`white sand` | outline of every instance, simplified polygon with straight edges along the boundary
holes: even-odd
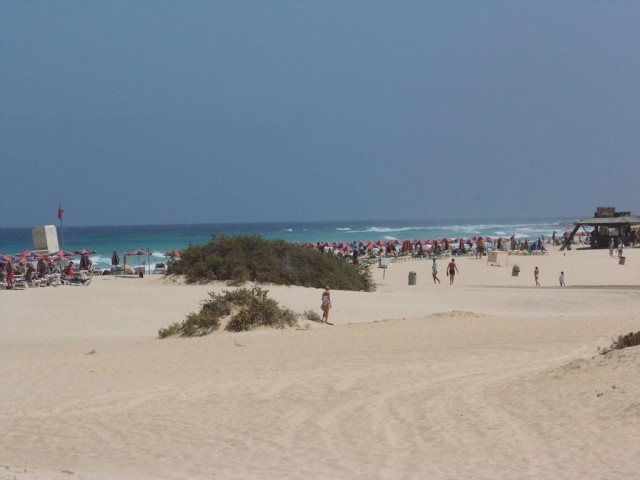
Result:
[[[189,286],[150,277],[135,279],[96,278],[89,287],[54,287],[0,292],[0,479],[6,479],[294,479],[414,479],[637,479],[640,469],[640,346],[600,356],[596,348],[609,346],[613,336],[640,330],[640,249],[626,249],[626,266],[609,257],[607,250],[555,252],[543,257],[500,257],[502,267],[487,266],[486,260],[460,259],[455,286],[448,285],[444,261],[440,261],[441,286],[431,283],[431,261],[396,262],[384,274],[376,268],[377,292],[333,292],[332,327],[302,320],[300,329],[238,333],[218,332],[203,338],[158,340],[157,331],[196,310],[209,291],[222,291],[223,285]],[[319,310],[321,290],[266,286],[276,300],[298,312]],[[533,266],[540,267],[542,288],[534,288]],[[559,289],[557,277],[564,269],[568,287]],[[417,286],[407,285],[409,271],[417,272]],[[518,278],[510,274],[514,262],[522,268]]]

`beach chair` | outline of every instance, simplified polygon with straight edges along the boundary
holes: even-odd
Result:
[[[36,287],[40,287],[42,283],[42,280],[37,278],[34,278],[27,282],[28,286],[32,288]]]
[[[76,276],[72,279],[70,279],[61,277],[60,280],[62,285],[77,286],[86,286],[90,285],[92,278],[93,277]]]

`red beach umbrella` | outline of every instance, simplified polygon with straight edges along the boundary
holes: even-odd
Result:
[[[172,251],[165,253],[165,257],[177,258],[181,257],[182,253],[181,251],[177,250],[172,250]],[[310,244],[314,246],[316,245],[314,244]]]
[[[95,254],[98,252],[94,250],[90,250],[84,249],[82,250],[73,252],[74,254],[79,255],[84,255]]]
[[[22,264],[26,263],[32,260],[34,260],[40,257],[40,256],[41,255],[34,251],[30,250],[26,250],[20,254],[17,254],[15,257],[18,262]]]
[[[58,253],[54,253],[56,254],[49,255],[49,259],[52,260],[58,260],[64,262],[69,261],[70,259],[70,258],[64,255]]]
[[[59,251],[54,253],[50,255],[54,256],[71,257],[75,256],[76,254],[73,252],[68,251],[64,250],[59,250]]]
[[[147,251],[139,249],[138,249],[128,252],[125,253],[126,256],[138,256],[143,255],[147,256],[152,254],[151,253]]]

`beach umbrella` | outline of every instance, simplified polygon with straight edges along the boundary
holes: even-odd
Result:
[[[7,263],[12,261],[12,257],[11,256],[4,253],[1,255],[0,256],[0,263]]]
[[[143,255],[145,256],[149,256],[152,254],[148,251],[143,250],[139,249],[134,250],[129,252],[126,252],[125,256],[139,256]]]
[[[70,261],[71,259],[75,254],[72,252],[63,249],[56,252],[55,253],[48,255],[52,258],[63,262]]]
[[[63,249],[50,255],[56,256],[67,257],[67,258],[75,256],[75,253],[73,252],[67,251]]]
[[[37,259],[40,255],[36,252],[31,250],[26,250],[20,254],[16,254],[14,257],[14,261],[17,261],[22,264],[29,262],[29,261]]]
[[[126,256],[137,256],[138,258],[138,270],[140,267],[140,256],[146,256],[150,257],[151,253],[148,251],[138,249],[125,253],[125,264],[126,262]]]
[[[182,253],[181,251],[177,250],[173,250],[164,254],[165,257],[177,258],[181,257]],[[315,247],[315,244],[309,244],[311,245]]]
[[[116,250],[113,250],[113,252],[111,258],[111,262],[112,266],[116,266],[119,265],[120,261],[118,254]]]
[[[81,254],[79,265],[79,269],[82,270],[87,270],[89,269],[88,260],[87,254]]]
[[[56,253],[56,254],[49,255],[49,260],[52,264],[52,261],[60,261],[64,263],[65,262],[70,260],[71,259],[63,255],[61,255]]]
[[[85,255],[94,254],[98,253],[94,250],[90,250],[84,249],[82,250],[73,252],[75,253],[73,254],[80,255]]]

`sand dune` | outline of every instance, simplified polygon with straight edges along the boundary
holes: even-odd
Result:
[[[460,259],[456,285],[445,285],[444,262],[440,262],[442,285],[432,285],[429,261],[408,261],[374,272],[377,292],[333,292],[332,327],[303,321],[298,329],[236,333],[219,332],[203,338],[157,340],[157,330],[183,318],[212,290],[221,291],[225,285],[189,286],[155,277],[137,279],[96,278],[89,287],[62,287],[0,292],[2,335],[0,339],[0,479],[106,479],[301,478],[566,479],[637,478],[640,461],[640,421],[639,346],[599,356],[596,348],[610,345],[612,336],[640,330],[640,250],[628,249],[624,266],[603,251],[554,252],[542,257],[501,257],[501,266],[488,266],[486,260]],[[267,286],[274,299],[298,312],[319,308],[320,290]],[[540,267],[542,288],[534,288],[533,267]],[[568,287],[557,287],[557,276],[564,269]],[[417,286],[407,285],[409,271],[417,272]],[[515,262],[522,268],[518,278],[510,274]]]

